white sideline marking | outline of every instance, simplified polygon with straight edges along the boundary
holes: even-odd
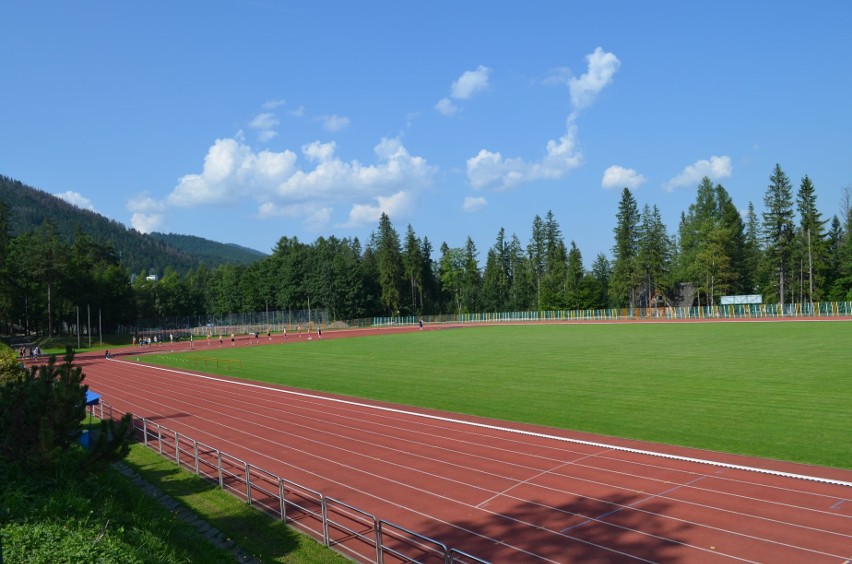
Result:
[[[304,392],[300,392],[246,382],[230,380],[146,364],[143,367],[209,380],[314,399],[388,412],[486,429],[595,447],[674,460],[690,462],[724,468],[746,471],[848,487],[852,487],[852,482],[818,477],[735,464],[633,448],[522,430],[409,411],[396,408],[372,405],[355,401],[328,397]],[[141,364],[111,358],[112,361],[137,366]]]

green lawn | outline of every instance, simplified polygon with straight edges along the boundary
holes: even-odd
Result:
[[[200,347],[194,354],[144,355],[149,362],[367,398],[631,438],[852,469],[852,347],[852,322],[710,323],[547,325],[480,327],[345,339],[325,339],[259,347]]]

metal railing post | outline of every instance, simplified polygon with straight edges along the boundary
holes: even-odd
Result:
[[[280,517],[282,522],[286,524],[286,510],[285,491],[284,480],[279,477],[279,505]]]
[[[247,504],[252,505],[251,485],[250,476],[250,466],[248,462],[245,462],[244,465],[245,470],[246,486]]]
[[[174,431],[175,445],[176,452],[175,453],[175,461],[178,466],[180,466],[180,454],[179,439],[179,435],[177,431]]]
[[[194,448],[195,471],[195,475],[199,475],[199,459],[198,442],[195,440],[193,440]]]
[[[143,442],[144,446],[148,447],[148,438],[147,423],[147,419],[143,418],[142,420],[143,424]]]
[[[224,484],[222,466],[222,455],[221,451],[217,450],[217,464],[218,480],[220,488],[224,490]]]
[[[328,521],[328,517],[327,500],[325,496],[321,496],[321,508],[323,533],[323,540],[326,547],[330,547],[329,532]]]

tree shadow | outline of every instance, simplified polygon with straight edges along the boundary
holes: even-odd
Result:
[[[422,522],[414,529],[451,547],[492,562],[522,562],[526,560],[538,560],[535,555],[558,562],[634,562],[639,558],[653,561],[678,562],[688,559],[682,548],[691,525],[665,517],[672,507],[672,503],[645,493],[614,493],[599,500],[577,496],[566,503],[553,507],[546,507],[539,503],[518,502],[507,509],[503,508],[485,518],[459,519],[448,524],[431,520]]]

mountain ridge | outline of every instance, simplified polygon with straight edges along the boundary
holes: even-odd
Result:
[[[161,273],[170,266],[181,275],[204,264],[209,269],[225,264],[250,264],[268,255],[261,252],[234,244],[221,243],[190,235],[155,233],[145,234],[94,211],[82,209],[54,195],[4,175],[0,175],[0,199],[7,208],[13,237],[34,231],[46,221],[54,222],[62,239],[71,244],[77,231],[92,237],[98,243],[112,245],[122,264],[130,273]]]

